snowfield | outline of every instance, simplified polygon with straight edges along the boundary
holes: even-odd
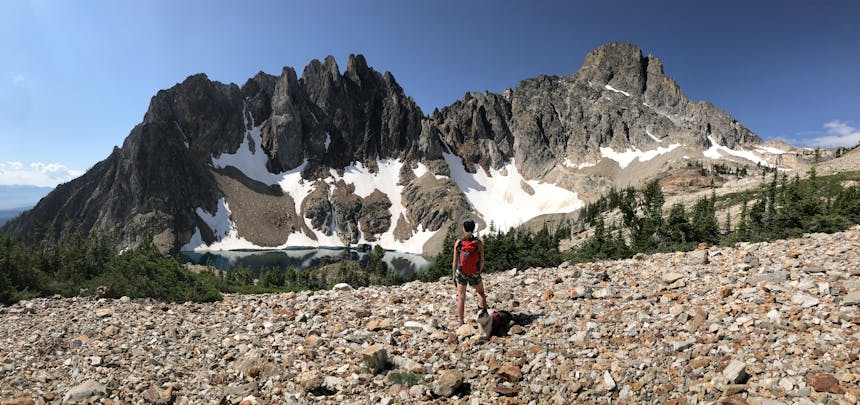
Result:
[[[375,174],[361,164],[345,167],[341,177],[336,170],[331,170],[330,176],[322,180],[332,186],[330,192],[334,192],[334,184],[341,180],[355,187],[355,194],[363,198],[378,190],[387,195],[393,205],[389,209],[392,220],[390,228],[373,242],[368,241],[366,235],[360,235],[359,243],[381,244],[385,249],[422,254],[424,244],[437,232],[422,229],[420,225],[412,236],[405,240],[396,240],[393,232],[400,218],[407,221],[406,209],[402,202],[403,186],[397,184],[403,163],[398,160],[383,159],[377,162],[378,170]],[[269,172],[266,166],[269,158],[260,146],[262,142],[261,133],[262,125],[255,125],[249,114],[245,113],[246,132],[243,141],[234,153],[224,153],[211,159],[214,168],[234,167],[249,178],[268,185],[277,185],[294,199],[296,213],[301,213],[301,204],[315,188],[314,182],[302,179],[301,173],[307,165],[307,159],[296,168],[277,174]],[[285,243],[279,246],[258,246],[241,237],[230,219],[229,203],[221,197],[216,213],[212,214],[198,207],[196,213],[215,234],[216,241],[210,245],[204,244],[199,228],[181,250],[198,252],[246,249],[283,249],[289,247],[342,247],[343,243],[335,233],[327,235],[311,226],[310,219],[303,218],[306,225],[314,234],[315,239],[300,231],[288,235]],[[425,165],[419,163],[414,171],[419,178],[429,171]],[[325,143],[326,151],[332,140],[327,132]],[[332,223],[330,228],[334,229],[337,224]]]
[[[301,213],[301,204],[315,188],[325,182],[333,193],[338,182],[342,181],[355,187],[355,194],[365,199],[376,190],[385,194],[391,202],[389,210],[391,221],[389,229],[378,235],[371,235],[377,240],[368,242],[369,235],[359,234],[359,243],[379,244],[385,248],[403,252],[422,253],[424,245],[436,232],[408,223],[407,209],[402,199],[403,185],[398,185],[400,172],[405,163],[396,159],[380,159],[375,172],[359,163],[344,167],[342,171],[331,170],[326,178],[314,181],[302,180],[301,173],[307,165],[307,160],[296,168],[280,173],[271,173],[267,168],[268,157],[262,149],[261,125],[255,125],[250,114],[245,113],[246,132],[242,142],[235,152],[212,157],[212,166],[216,168],[234,167],[248,177],[267,185],[277,185],[294,199],[296,213]],[[572,212],[584,205],[576,193],[553,184],[523,178],[512,160],[499,169],[485,170],[476,165],[474,173],[469,173],[464,166],[463,159],[456,155],[445,145],[448,151],[442,155],[450,170],[451,179],[463,193],[477,216],[498,229],[507,230],[542,214]],[[298,231],[286,236],[286,242],[279,246],[257,246],[240,236],[230,216],[229,201],[220,198],[215,214],[199,208],[195,212],[215,234],[216,241],[208,246],[203,241],[199,228],[181,250],[199,252],[244,249],[283,249],[289,247],[339,247],[344,245],[335,233],[328,235],[312,228],[308,218],[301,218],[314,235]],[[645,162],[683,145],[672,144],[645,151],[634,148],[619,152],[608,147],[600,148],[602,157],[616,161],[623,169],[635,161]],[[404,240],[395,239],[394,231],[399,221],[406,221],[415,232]],[[572,168],[582,169],[594,166],[597,162],[574,163],[566,158],[562,165]],[[412,170],[418,178],[429,173],[425,164],[413,164]],[[607,85],[606,89],[630,96],[625,92]],[[325,145],[327,151],[331,141],[330,134],[326,134]],[[648,131],[648,136],[658,143],[663,141]],[[714,145],[710,150],[725,152],[729,148],[715,149]],[[338,224],[333,222],[330,226],[334,230]]]
[[[552,213],[570,213],[584,205],[576,193],[552,184],[531,180],[525,180],[519,173],[513,159],[500,170],[491,169],[489,174],[476,164],[476,173],[468,173],[461,158],[448,152],[442,154],[450,169],[452,179],[464,193],[469,203],[488,225],[491,221],[498,229],[507,230],[541,214]],[[523,188],[524,183],[533,189],[534,193],[530,194]]]
[[[711,147],[703,152],[704,156],[711,159],[719,159],[723,158],[723,154],[742,158],[764,166],[771,166],[767,161],[757,156],[754,152],[743,150],[734,150],[719,144],[712,136],[708,136],[708,139],[711,143]]]
[[[683,146],[680,144],[672,144],[667,147],[658,147],[657,149],[648,151],[642,151],[635,147],[631,149],[629,148],[623,152],[617,152],[610,147],[601,147],[600,150],[603,157],[616,161],[622,169],[627,167],[631,163],[636,160],[643,162],[650,160],[660,155],[670,152],[678,147]]]

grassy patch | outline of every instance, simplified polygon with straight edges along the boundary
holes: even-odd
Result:
[[[412,386],[417,384],[423,380],[421,376],[417,374],[412,372],[399,370],[395,370],[389,374],[389,378],[393,383],[405,386]]]

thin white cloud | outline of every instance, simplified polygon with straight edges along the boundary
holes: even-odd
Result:
[[[12,75],[11,79],[14,84],[19,84],[23,83],[27,81],[27,77],[23,74],[19,73]]]
[[[54,187],[59,184],[69,181],[85,173],[79,170],[71,169],[61,164],[36,162],[28,164],[12,161],[10,162],[0,162],[0,185],[28,185],[46,187]]]
[[[853,126],[846,122],[838,120],[834,120],[823,124],[826,131],[826,135],[809,139],[807,143],[811,146],[832,147],[852,147],[860,144],[860,129]]]

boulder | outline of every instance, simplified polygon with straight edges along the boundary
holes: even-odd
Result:
[[[433,389],[434,394],[441,397],[450,397],[464,384],[465,376],[462,372],[454,370],[450,370],[442,373],[439,377]]]
[[[376,344],[368,347],[361,351],[361,356],[366,366],[374,372],[378,372],[387,368],[388,366],[388,355],[386,349],[381,345]]]

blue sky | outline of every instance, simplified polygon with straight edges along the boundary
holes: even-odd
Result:
[[[781,138],[800,145],[823,146],[860,143],[860,1],[650,1],[342,1],[77,1],[19,1],[0,3],[0,157],[0,184],[57,182],[78,174],[106,157],[142,118],[153,94],[201,71],[216,81],[242,83],[260,70],[277,74],[284,65],[301,70],[311,59],[334,55],[343,69],[349,53],[363,53],[374,69],[391,72],[426,113],[455,101],[468,91],[500,91],[541,73],[564,75],[574,73],[592,48],[611,41],[634,42],[663,61],[667,72],[692,100],[707,100],[724,109],[765,139]]]

